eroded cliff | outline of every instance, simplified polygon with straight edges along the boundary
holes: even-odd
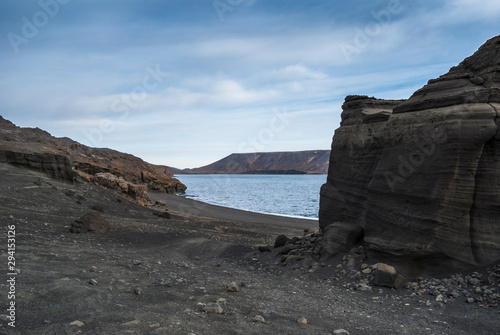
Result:
[[[321,190],[319,221],[322,228],[339,221],[363,227],[365,244],[371,254],[415,261],[425,268],[436,266],[462,266],[486,264],[500,259],[500,35],[486,42],[477,52],[444,75],[431,81],[405,101],[390,101],[358,96],[348,96],[343,106],[342,121],[333,138],[328,180]]]
[[[172,173],[168,167],[150,164],[135,156],[108,149],[102,149],[90,148],[68,138],[57,138],[38,128],[20,128],[0,116],[0,161],[44,172],[53,178],[60,179],[72,182],[77,178],[109,188],[117,189],[137,200],[148,201],[147,189],[160,192],[175,193],[183,192],[186,188],[181,182],[172,177]]]

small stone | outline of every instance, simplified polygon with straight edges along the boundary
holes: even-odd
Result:
[[[372,271],[369,267],[362,270],[363,275],[364,274],[370,274]]]
[[[97,267],[96,266],[92,266],[89,271],[92,272],[97,272]]]
[[[297,323],[302,324],[307,324],[308,322],[306,318],[304,317],[300,317],[297,321]]]
[[[140,260],[133,260],[133,265],[141,265],[142,263],[142,261]]]
[[[265,321],[264,317],[260,315],[256,315],[253,319],[253,322],[264,323],[265,323]]]
[[[222,308],[219,304],[215,303],[211,303],[213,304],[206,304],[208,305],[204,306],[204,310],[206,313],[210,313],[221,314],[223,313],[223,309]]]
[[[138,320],[131,320],[133,321],[126,322],[121,325],[125,326],[131,326],[140,324],[140,321]]]
[[[70,326],[75,326],[80,327],[84,326],[84,323],[78,320],[76,320],[72,322],[71,321]]]
[[[13,220],[14,218],[14,216],[13,215],[9,215],[8,218],[9,220]]]
[[[134,292],[136,295],[140,295],[142,292],[142,288],[138,287],[136,288],[134,288]]]
[[[440,294],[436,296],[435,301],[438,302],[443,302],[443,300],[444,300],[442,295]]]
[[[338,329],[334,331],[333,334],[336,335],[350,335],[349,332],[345,331],[347,330],[342,329]]]
[[[97,285],[97,281],[94,279],[90,279],[89,282],[89,284],[93,285]]]
[[[467,303],[474,303],[475,301],[475,299],[473,298],[467,298],[466,302],[467,300]]]
[[[170,279],[168,278],[165,278],[161,279],[159,284],[162,286],[169,287],[173,286],[172,285],[172,283]]]
[[[233,282],[230,283],[227,287],[227,291],[230,292],[237,292],[239,291],[239,287],[238,283],[233,281]]]
[[[220,305],[226,304],[227,300],[224,298],[221,298],[217,299],[216,303],[218,303]]]

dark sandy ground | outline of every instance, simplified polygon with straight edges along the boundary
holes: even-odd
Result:
[[[342,262],[339,258],[330,260],[314,272],[282,267],[277,253],[260,253],[256,246],[273,244],[276,235],[301,236],[304,229],[315,225],[314,221],[292,219],[238,211],[199,203],[185,198],[166,195],[152,195],[165,200],[172,219],[159,218],[152,213],[165,208],[147,208],[136,205],[117,194],[88,184],[71,184],[55,181],[41,174],[5,165],[0,165],[0,269],[0,334],[172,334],[176,335],[251,334],[333,334],[343,329],[352,334],[500,334],[500,312],[498,308],[486,308],[466,303],[463,297],[443,303],[430,296],[412,296],[410,291],[376,287],[369,291],[354,291],[349,279],[339,278],[338,269]],[[69,229],[73,221],[95,208],[102,206],[101,215],[112,225],[109,234],[70,234]],[[15,300],[9,298],[7,234],[15,226],[15,262],[19,273],[15,275]],[[15,301],[15,328],[8,325],[8,303]],[[205,308],[217,301],[221,314],[206,312]],[[226,287],[234,282],[238,288],[238,292],[229,292]],[[266,322],[253,321],[258,314]],[[307,318],[307,324],[298,323],[299,318]]]

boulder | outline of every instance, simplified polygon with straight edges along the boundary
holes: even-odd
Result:
[[[333,256],[341,252],[347,252],[362,241],[363,237],[363,228],[360,226],[352,224],[340,222],[337,222],[330,225],[325,228],[323,234],[321,253],[323,259]]]
[[[280,235],[276,237],[274,245],[274,248],[276,248],[284,246],[290,239],[285,235]]]
[[[73,233],[108,233],[110,228],[108,222],[100,215],[94,212],[91,212],[86,214],[82,217],[74,222],[69,230]]]
[[[398,289],[405,287],[406,283],[406,279],[401,275],[396,272],[395,268],[391,266],[384,263],[378,263],[377,268],[374,273],[373,281],[373,285],[377,286],[381,286],[393,288]]]

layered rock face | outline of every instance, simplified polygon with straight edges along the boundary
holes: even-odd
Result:
[[[0,161],[44,172],[51,177],[72,182],[78,177],[86,181],[95,183],[105,187],[119,190],[136,200],[148,201],[147,189],[160,192],[175,193],[185,192],[186,187],[181,182],[172,177],[172,173],[168,167],[150,164],[135,156],[108,149],[100,149],[90,148],[68,138],[57,138],[38,128],[20,128],[0,116]],[[109,182],[110,179],[121,181]],[[102,178],[103,174],[110,178]]]
[[[365,246],[374,254],[415,261],[425,268],[448,265],[463,266],[486,264],[500,259],[500,35],[488,41],[473,55],[441,77],[431,81],[405,101],[390,101],[358,96],[348,96],[343,106],[341,126],[334,135],[327,183],[321,188],[319,226],[323,228],[338,221],[363,227]]]

